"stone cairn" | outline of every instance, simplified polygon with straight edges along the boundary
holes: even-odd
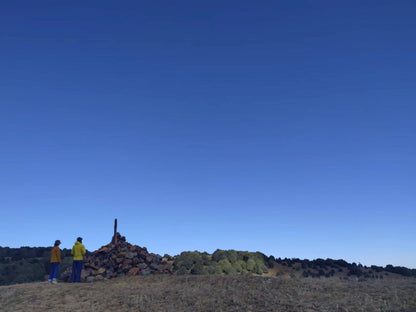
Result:
[[[117,224],[117,218],[115,221],[115,233],[111,243],[106,245],[95,251],[86,255],[84,261],[84,267],[81,276],[82,281],[92,282],[99,280],[114,278],[122,276],[148,275],[153,274],[171,274],[170,269],[164,264],[160,255],[148,253],[146,247],[142,247],[128,243],[125,237],[116,232]],[[62,281],[70,281],[71,271],[69,267],[65,272],[61,274]]]

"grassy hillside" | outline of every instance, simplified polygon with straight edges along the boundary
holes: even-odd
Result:
[[[0,311],[144,311],[148,312],[165,311],[215,312],[224,311],[261,311],[301,312],[323,311],[340,312],[367,311],[416,312],[416,278],[387,279],[372,279],[360,282],[358,278],[346,280],[332,277],[319,279],[314,278],[266,277],[239,275],[207,275],[201,276],[185,275],[181,276],[167,275],[125,277],[92,283],[71,284],[65,283],[54,285],[43,282],[0,287]]]

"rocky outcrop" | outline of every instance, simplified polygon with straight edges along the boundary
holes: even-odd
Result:
[[[84,260],[84,267],[81,276],[82,281],[86,281],[90,282],[99,280],[112,278],[129,275],[131,276],[138,275],[163,274],[172,274],[166,265],[162,262],[162,258],[160,255],[149,253],[146,248],[131,244],[126,241],[125,237],[117,233],[117,244],[110,243],[91,253],[87,254]],[[71,268],[61,274],[62,281],[70,281]]]

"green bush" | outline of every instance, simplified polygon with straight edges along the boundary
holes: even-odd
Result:
[[[219,261],[218,265],[217,265],[220,269],[222,273],[229,274],[235,274],[236,272],[236,271],[228,260],[224,259],[220,261]]]
[[[241,266],[243,274],[244,273],[248,272],[247,271],[247,264],[246,262],[242,260],[238,260],[237,263],[237,264]]]
[[[188,274],[188,270],[183,266],[181,267],[177,270],[177,275],[183,275]]]
[[[209,265],[211,261],[210,255],[206,252],[204,252],[201,254],[201,258],[203,265]]]
[[[232,264],[233,267],[237,273],[243,273],[244,271],[242,264],[246,265],[245,264],[243,261],[239,260],[236,263]]]
[[[226,259],[225,254],[224,256],[224,251],[219,249],[217,249],[212,255],[212,261],[219,262],[221,260]]]
[[[257,274],[262,275],[263,273],[267,273],[268,271],[268,270],[264,263],[262,262],[258,259],[257,259],[255,267],[255,271],[253,271]]]
[[[218,249],[213,253],[212,257],[212,261],[219,262],[224,259],[229,261],[231,263],[235,263],[239,258],[238,252],[234,250],[222,250]]]
[[[256,263],[255,260],[254,260],[251,258],[247,260],[247,264],[246,265],[247,271],[252,272],[255,270]]]
[[[205,270],[203,265],[201,264],[203,263],[197,263],[194,265],[193,266],[190,272],[190,273],[196,275],[202,275],[207,274],[206,270]]]
[[[216,263],[212,263],[206,268],[206,272],[209,274],[220,274],[221,272],[220,273],[220,268],[218,268]]]
[[[202,258],[200,253],[196,251],[192,252],[183,252],[178,256],[176,258],[173,264],[175,270],[178,270],[183,267],[187,270],[191,269],[193,265],[198,263],[202,264]]]

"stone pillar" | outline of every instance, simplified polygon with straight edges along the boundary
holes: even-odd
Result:
[[[117,245],[117,217],[114,222],[114,229],[113,244],[116,245]]]

